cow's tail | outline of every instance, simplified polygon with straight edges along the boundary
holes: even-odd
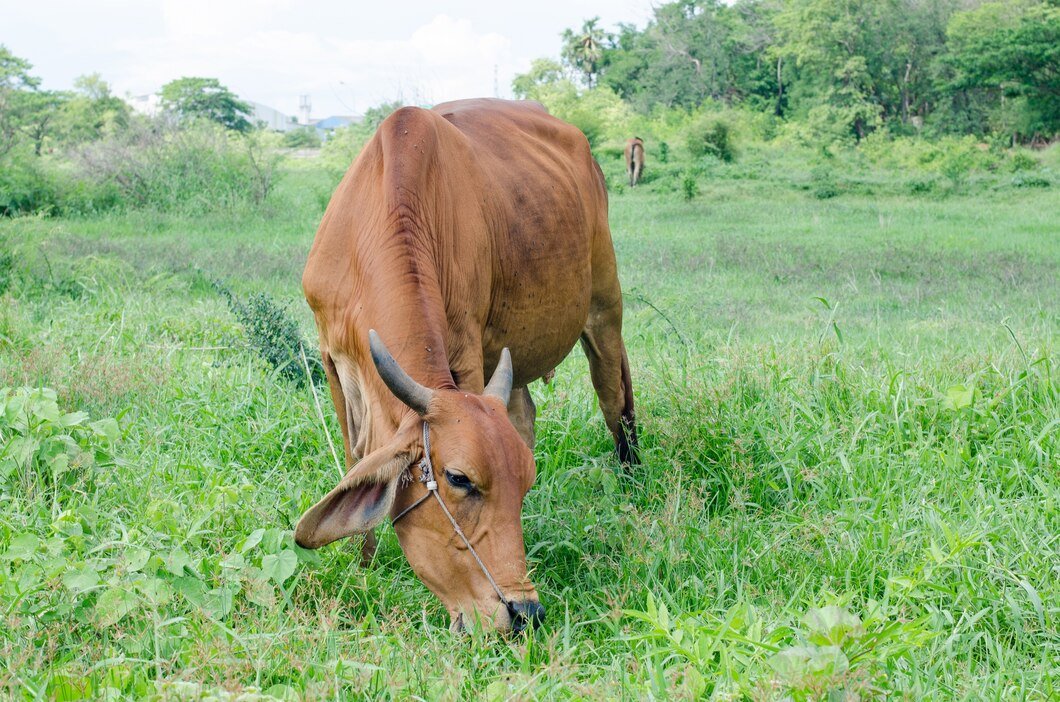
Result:
[[[628,166],[631,187],[634,187],[639,181],[643,165],[643,146],[641,142],[635,140],[630,151],[630,162]],[[638,161],[638,149],[641,153]]]

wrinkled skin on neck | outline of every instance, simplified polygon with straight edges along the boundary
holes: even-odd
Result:
[[[436,392],[425,419],[430,427],[431,458],[440,496],[509,601],[537,603],[537,593],[528,576],[521,518],[523,499],[535,480],[536,469],[532,453],[509,421],[505,406],[497,399],[454,390]],[[450,613],[452,627],[455,631],[475,621],[503,630],[512,627],[510,614],[436,500],[430,497],[394,524],[402,548],[415,573],[441,601]],[[413,480],[398,492],[391,515],[396,515],[426,494],[418,464],[409,467]]]

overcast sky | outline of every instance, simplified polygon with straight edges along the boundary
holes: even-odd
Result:
[[[99,71],[118,95],[156,93],[163,83],[181,76],[215,77],[243,98],[263,103],[292,115],[297,113],[299,94],[311,95],[313,117],[357,113],[389,99],[428,104],[456,98],[494,95],[496,83],[501,97],[510,97],[511,77],[528,68],[533,57],[558,56],[562,29],[580,26],[583,20],[597,15],[608,30],[620,22],[644,26],[651,14],[651,0],[523,0],[515,4],[502,1],[352,0],[258,0],[252,3],[229,0],[0,0],[0,42],[16,55],[30,61],[47,89],[69,89],[76,76]]]

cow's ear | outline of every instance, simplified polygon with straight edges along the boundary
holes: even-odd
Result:
[[[401,426],[391,441],[365,457],[344,476],[337,486],[303,515],[296,526],[294,537],[299,546],[314,549],[354,534],[370,531],[387,517],[393,504],[399,478],[416,456],[418,449],[418,435],[413,422]]]

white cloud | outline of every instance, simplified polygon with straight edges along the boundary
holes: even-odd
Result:
[[[410,102],[428,102],[494,94],[495,68],[500,95],[508,96],[512,77],[529,66],[532,58],[559,53],[559,34],[564,27],[578,26],[585,18],[600,14],[605,27],[620,21],[643,21],[650,13],[651,0],[536,0],[531,4],[513,4],[482,0],[402,0],[386,3],[349,0],[153,0],[49,0],[42,2],[1,2],[0,42],[30,61],[48,89],[67,89],[78,75],[98,71],[119,93],[152,94],[168,81],[183,76],[215,77],[241,96],[294,114],[300,94],[311,94],[316,116],[354,112],[400,96]]]
[[[123,75],[114,77],[116,87],[134,92],[153,92],[170,79],[184,75],[216,76],[243,96],[294,113],[293,100],[300,94],[309,93],[317,104],[339,106],[344,111],[361,111],[382,101],[399,98],[412,102],[434,101],[493,94],[494,66],[512,67],[511,40],[497,32],[477,32],[470,20],[439,15],[401,39],[339,39],[317,33],[262,29],[238,25],[237,18],[224,13],[211,17],[209,27],[190,20],[196,12],[182,10],[169,13],[169,6],[182,3],[166,3],[166,36],[121,41],[116,48],[138,59],[127,66]],[[223,36],[225,41],[206,41],[213,36]],[[204,4],[209,0],[194,0],[194,4]]]

